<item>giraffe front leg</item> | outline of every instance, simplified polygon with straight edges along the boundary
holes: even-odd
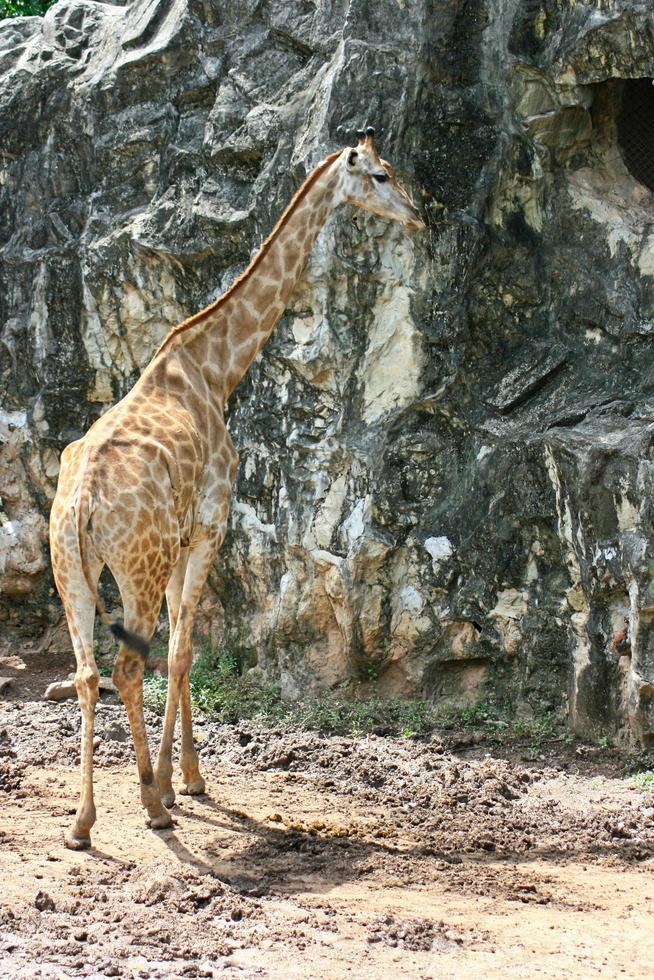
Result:
[[[172,577],[166,594],[174,633],[171,637],[168,668],[168,691],[161,743],[156,766],[157,779],[163,790],[163,798],[167,805],[172,805],[175,796],[172,784],[172,751],[177,711],[181,706],[182,736],[181,765],[187,792],[197,794],[204,792],[204,781],[199,773],[197,753],[193,743],[189,686],[188,677],[192,662],[192,639],[193,621],[203,586],[218,545],[219,537],[212,537],[200,542],[188,553],[184,574]]]
[[[75,678],[75,683],[82,716],[81,747],[81,785],[80,800],[74,825],[65,835],[64,842],[67,848],[78,850],[90,847],[91,842],[90,831],[96,820],[96,812],[93,793],[93,743],[95,710],[98,698],[99,684],[99,673],[96,667],[87,665],[78,667]]]
[[[169,667],[168,692],[161,744],[156,766],[156,778],[162,794],[162,801],[166,807],[172,806],[175,800],[175,792],[172,785],[172,748],[178,705],[180,711],[182,732],[180,764],[185,785],[180,791],[184,795],[199,795],[205,792],[205,783],[200,774],[198,755],[193,741],[188,670],[181,674],[181,659],[178,653],[176,660],[176,668]],[[190,669],[190,655],[188,661]]]
[[[161,794],[163,804],[169,808],[174,804],[175,794],[172,784],[173,767],[172,762],[172,741],[174,736],[175,716],[169,714],[167,698],[167,708],[164,721],[164,734],[161,745],[171,743],[171,755],[159,751],[156,767],[156,778]],[[170,641],[169,664],[172,658],[173,644],[179,613],[189,553],[188,548],[183,548],[180,552],[179,559],[171,574],[166,590],[166,599],[168,611],[170,631]]]
[[[160,789],[162,802],[167,808],[172,807],[175,801],[175,792],[172,785],[173,768],[172,763],[172,749],[179,696],[173,689],[176,684],[175,678],[170,668],[170,654],[169,656],[168,688],[164,718],[162,736],[155,769],[157,783]]]
[[[145,727],[143,708],[143,679],[144,665],[142,657],[138,654],[121,645],[113,673],[113,678],[125,706],[129,721],[135,750],[140,783],[141,802],[148,812],[150,826],[154,829],[163,829],[172,825],[172,817],[162,802],[159,787],[152,768]]]
[[[182,677],[181,686],[180,707],[181,729],[181,742],[180,765],[185,786],[180,790],[183,795],[202,795],[205,791],[205,779],[200,775],[198,754],[193,740],[189,674],[187,673]]]

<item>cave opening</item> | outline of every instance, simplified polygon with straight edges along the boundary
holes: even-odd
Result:
[[[635,179],[654,192],[654,78],[633,78],[625,81],[622,90],[621,106],[617,120],[617,130],[618,142],[625,165]]]

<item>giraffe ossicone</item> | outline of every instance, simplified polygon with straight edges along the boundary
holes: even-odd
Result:
[[[192,734],[189,672],[192,661],[192,626],[202,588],[225,533],[237,457],[224,420],[225,402],[269,337],[286,306],[322,225],[336,206],[349,203],[397,221],[411,232],[425,227],[415,206],[396,178],[390,165],[378,156],[371,126],[361,133],[358,145],[330,154],[308,176],[245,271],[217,301],[171,330],[132,390],[62,453],[58,487],[51,513],[50,536],[53,571],[65,611],[77,664],[75,680],[82,716],[80,802],[73,826],[64,839],[72,849],[90,846],[90,832],[96,818],[93,791],[93,735],[99,676],[93,653],[93,631],[96,608],[121,642],[112,675],[127,711],[135,749],[142,801],[153,829],[171,826],[169,808],[174,802],[172,748],[176,717],[180,711],[182,791],[194,794],[205,791]],[[160,750],[153,768],[146,738],[142,686],[145,654],[165,595],[169,618],[168,691]],[[112,623],[98,594],[98,580],[106,564],[118,585],[124,609],[124,623]]]

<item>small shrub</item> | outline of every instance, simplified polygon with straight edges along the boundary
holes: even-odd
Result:
[[[461,728],[478,731],[503,740],[512,739],[529,739],[535,748],[543,742],[555,738],[557,734],[557,719],[554,711],[544,711],[529,719],[516,717],[515,707],[510,701],[504,700],[497,703],[481,702],[461,708],[452,707],[437,710],[437,728],[456,729]]]
[[[145,707],[160,715],[164,713],[167,693],[167,681],[161,676],[154,674],[148,674],[144,677],[143,688],[143,699]]]
[[[286,725],[333,734],[360,735],[371,733],[409,738],[444,729],[475,729],[500,739],[529,738],[535,745],[556,735],[556,719],[551,711],[530,720],[516,719],[512,705],[504,702],[495,706],[485,702],[460,708],[437,709],[421,699],[390,698],[383,700],[376,696],[365,698],[344,698],[329,690],[290,704],[283,701],[279,687],[242,676],[240,662],[232,653],[220,650],[215,652],[206,651],[193,666],[190,675],[190,692],[193,711],[226,724],[234,724],[241,720],[251,720],[264,725]],[[167,681],[155,675],[148,675],[144,682],[144,704],[161,715],[165,707]]]
[[[623,769],[623,776],[629,778],[646,776],[650,771],[654,771],[654,753],[650,749],[633,752],[627,760]]]
[[[633,776],[631,781],[635,783],[639,787],[650,790],[654,790],[654,771],[650,770],[648,771],[638,772]]]
[[[194,665],[190,674],[190,691],[192,705],[195,711],[215,718],[225,723],[234,723],[240,719],[258,718],[263,702],[271,709],[275,700],[270,690],[265,692],[263,686],[257,685],[240,675],[238,662],[232,654],[206,652]]]

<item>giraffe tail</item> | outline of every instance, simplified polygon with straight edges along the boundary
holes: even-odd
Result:
[[[76,526],[78,546],[82,570],[86,583],[93,597],[97,609],[103,622],[109,629],[115,638],[146,660],[149,653],[150,645],[146,639],[125,628],[123,623],[119,621],[112,621],[93,581],[89,571],[87,550],[88,534],[88,525],[92,511],[91,494],[82,487],[78,499],[76,510]]]
[[[150,647],[149,642],[142,637],[135,633],[126,629],[120,621],[114,621],[108,626],[114,637],[141,656],[146,660],[148,656]]]

